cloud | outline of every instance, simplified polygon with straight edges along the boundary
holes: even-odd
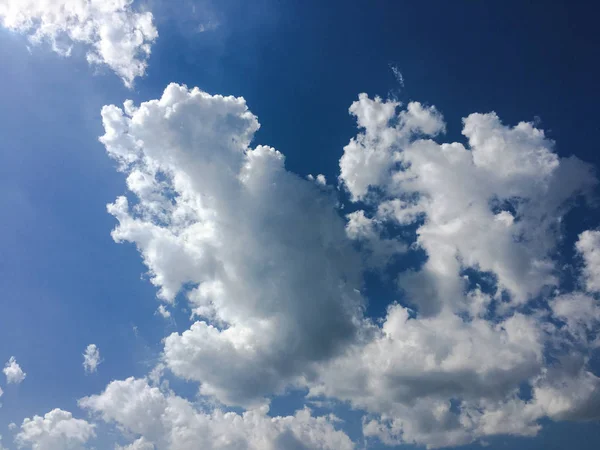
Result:
[[[83,450],[86,443],[95,436],[95,426],[84,420],[74,418],[70,412],[59,409],[54,409],[46,414],[42,417],[37,415],[32,418],[27,418],[23,421],[20,431],[16,436],[15,440],[20,448],[29,448],[32,450]]]
[[[25,379],[26,375],[21,368],[13,355],[5,365],[3,371],[7,379],[7,384],[19,384]]]
[[[554,151],[554,143],[530,122],[506,126],[495,113],[469,115],[462,121],[466,143],[438,143],[447,126],[439,110],[414,101],[406,105],[361,94],[349,109],[359,125],[358,135],[343,149],[339,181],[357,208],[340,217],[334,190],[318,177],[300,178],[285,169],[283,154],[269,147],[251,144],[259,123],[242,98],[218,96],[172,83],[159,99],[137,105],[107,106],[102,111],[105,135],[100,139],[127,179],[128,196],[121,196],[107,208],[119,221],[112,238],[136,244],[163,306],[185,300],[197,320],[189,329],[164,339],[163,365],[178,377],[199,382],[200,394],[220,404],[246,407],[244,414],[197,410],[189,402],[137,378],[111,383],[102,394],[81,399],[81,405],[135,437],[131,447],[183,449],[205,435],[215,447],[312,448],[293,423],[324,430],[319,445],[351,445],[325,420],[302,410],[292,418],[268,418],[267,399],[291,387],[308,388],[310,402],[342,401],[365,413],[363,435],[390,445],[411,443],[431,448],[465,444],[498,434],[533,436],[541,429],[540,420],[596,420],[600,409],[599,380],[587,363],[598,342],[598,303],[591,291],[562,293],[554,255],[562,236],[562,219],[579,197],[588,195],[597,183],[590,166],[574,157],[560,158]],[[400,303],[391,302],[381,322],[365,317],[365,301],[361,292],[364,269],[378,269],[395,276]],[[576,245],[586,264],[583,270],[587,286],[593,272],[592,247],[585,233]],[[399,257],[411,258],[415,249],[427,256],[421,265],[394,264]]]
[[[583,271],[586,288],[589,292],[600,292],[600,231],[587,230],[580,234],[576,245],[576,249],[582,257],[585,264]]]
[[[345,147],[340,163],[340,179],[354,200],[362,200],[371,203],[375,219],[394,225],[405,225],[412,219],[418,227],[416,244],[427,253],[428,260],[418,273],[403,273],[399,278],[400,286],[422,314],[434,314],[445,308],[476,313],[463,293],[465,280],[460,273],[467,267],[494,275],[498,295],[508,293],[512,304],[521,304],[541,293],[543,287],[556,285],[556,268],[551,256],[560,234],[561,219],[575,197],[590,190],[596,183],[590,166],[575,158],[559,158],[553,151],[553,142],[531,124],[523,122],[514,127],[505,126],[495,114],[472,114],[465,119],[463,133],[470,143],[470,149],[459,143],[439,144],[427,138],[444,130],[445,124],[436,109],[409,102],[405,110],[398,111],[399,103],[392,101],[372,100],[363,93],[350,109],[363,131]]]
[[[27,35],[32,44],[37,45],[43,42],[49,42],[53,50],[63,56],[70,56],[74,44],[83,44],[88,50],[86,56],[90,65],[106,65],[119,76],[127,87],[132,87],[135,78],[144,76],[153,43],[158,35],[151,12],[136,12],[132,6],[133,0],[0,0],[0,19],[5,28]]]
[[[558,286],[557,269],[552,256],[561,237],[561,220],[577,197],[589,193],[596,183],[590,166],[575,158],[559,158],[553,151],[553,142],[529,122],[506,127],[495,114],[472,114],[463,120],[468,147],[456,142],[440,144],[432,140],[446,128],[441,114],[434,108],[411,102],[404,109],[397,101],[386,101],[361,94],[350,109],[361,131],[345,148],[340,163],[340,180],[351,198],[363,208],[347,215],[349,237],[368,237],[375,242],[394,228],[416,227],[416,241],[411,245],[427,253],[425,263],[417,269],[402,269],[396,274],[404,305],[391,304],[381,325],[369,325],[372,338],[349,345],[345,355],[324,363],[315,382],[310,383],[310,397],[340,399],[370,413],[363,426],[364,435],[391,445],[412,443],[433,448],[466,444],[486,436],[501,434],[532,436],[540,430],[539,419],[547,417],[557,420],[595,420],[600,406],[597,377],[587,368],[587,355],[597,344],[598,301],[578,293],[556,296],[550,289]],[[584,234],[576,246],[586,261],[586,280],[593,278],[590,237]],[[552,322],[544,305],[525,315],[521,307],[535,298],[545,303],[559,323]],[[519,394],[523,384],[530,386],[532,399]]]
[[[283,155],[270,147],[249,145],[259,124],[242,98],[215,96],[172,83],[159,99],[143,103],[137,108],[127,101],[124,110],[108,105],[102,112],[106,133],[101,139],[110,155],[121,163],[133,200],[122,196],[107,208],[120,221],[112,235],[117,242],[128,241],[137,244],[163,302],[172,303],[177,295],[184,295],[198,320],[185,332],[166,337],[164,354],[167,365],[178,376],[200,382],[202,394],[213,395],[226,404],[252,406],[264,402],[263,397],[297,382],[317,362],[330,357],[356,337],[363,304],[359,291],[361,280],[358,256],[347,239],[332,191],[285,170]]]
[[[158,308],[156,312],[156,314],[157,314],[166,319],[170,318],[171,317],[171,313],[165,306],[161,304]]]
[[[130,444],[123,446],[117,445],[114,450],[155,450],[154,444],[146,440],[145,438],[141,437]]]
[[[198,411],[189,401],[170,393],[166,394],[156,387],[151,387],[145,379],[128,378],[110,383],[102,394],[80,399],[80,406],[98,415],[103,421],[116,424],[123,432],[134,435],[138,439],[127,449],[188,450],[200,448],[208,450],[226,449],[271,450],[281,449],[316,450],[347,450],[355,448],[347,435],[335,429],[330,419],[325,417],[313,417],[308,409],[299,410],[294,416],[280,417],[269,417],[265,407],[240,414],[216,410],[209,412]]]
[[[389,64],[389,66],[396,80],[403,89],[405,85],[405,81],[402,73],[397,65],[393,64]]]
[[[83,365],[85,372],[89,373],[93,373],[97,371],[97,366],[102,362],[100,357],[100,353],[98,348],[95,344],[91,344],[87,346],[85,351],[83,355],[84,358]]]

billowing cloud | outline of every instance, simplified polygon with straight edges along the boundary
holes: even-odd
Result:
[[[242,414],[221,411],[217,409],[210,412],[199,411],[187,400],[169,393],[163,393],[158,387],[151,387],[145,379],[129,379],[111,382],[101,394],[81,399],[80,406],[89,410],[107,422],[115,424],[122,430],[137,437],[126,449],[189,450],[200,448],[208,450],[226,449],[271,450],[284,449],[313,450],[349,450],[355,447],[345,433],[335,429],[332,417],[313,417],[308,409],[299,410],[294,416],[280,417],[269,417],[267,407],[248,411]]]
[[[16,436],[15,440],[20,448],[28,448],[32,450],[83,450],[87,442],[95,436],[95,426],[82,419],[75,419],[70,412],[58,409],[54,409],[43,416],[35,416],[32,418],[26,418],[22,424],[19,432]]]
[[[22,370],[20,366],[16,361],[15,357],[13,355],[5,365],[3,372],[5,374],[8,384],[20,384],[26,377],[26,373]]]
[[[553,151],[553,143],[529,122],[506,127],[494,113],[469,115],[463,122],[469,148],[459,143],[440,144],[431,139],[446,129],[440,113],[434,108],[410,102],[404,111],[398,102],[367,98],[363,93],[350,109],[362,131],[345,148],[340,163],[340,181],[364,209],[348,215],[348,229],[351,235],[369,236],[375,243],[390,228],[416,227],[416,241],[409,244],[427,253],[423,266],[396,274],[404,305],[391,305],[381,326],[375,326],[371,341],[349,347],[345,355],[323,365],[319,381],[311,385],[310,396],[342,399],[371,414],[364,422],[363,434],[390,445],[413,443],[434,447],[465,444],[489,435],[504,434],[532,436],[540,429],[539,419],[596,419],[600,406],[598,378],[588,369],[586,356],[597,343],[598,301],[587,295],[577,293],[555,297],[551,289],[558,286],[557,268],[552,257],[561,236],[561,220],[577,196],[588,193],[596,182],[590,166],[573,157],[560,159]],[[593,238],[584,232],[576,246],[586,261],[585,275],[589,291],[593,290]],[[545,301],[551,312],[543,306],[525,315],[521,306],[535,299]],[[530,385],[531,398],[521,395],[522,385]],[[559,323],[550,320],[551,313]]]
[[[357,336],[363,303],[359,290],[361,283],[359,259],[345,235],[344,222],[336,210],[336,200],[329,188],[294,175],[285,169],[283,154],[266,146],[250,147],[250,142],[259,126],[257,119],[248,109],[243,98],[213,96],[199,90],[171,84],[160,99],[143,103],[138,107],[127,101],[123,109],[108,105],[102,112],[106,133],[101,139],[111,156],[120,162],[133,198],[120,197],[107,209],[120,221],[112,236],[116,241],[134,242],[141,253],[162,300],[172,303],[178,294],[185,296],[198,320],[186,332],[169,335],[165,342],[165,362],[176,375],[201,382],[201,393],[215,396],[224,403],[250,406],[261,403],[264,396],[279,391],[308,373],[314,363],[329,358]]]
[[[11,30],[27,35],[32,45],[48,41],[54,51],[64,56],[70,56],[74,44],[82,44],[88,48],[86,58],[91,65],[106,65],[116,73],[128,87],[132,86],[135,78],[145,74],[152,44],[158,36],[151,12],[136,12],[132,6],[133,0],[0,0],[0,20],[3,26]]]
[[[101,363],[100,352],[98,348],[95,344],[91,344],[87,346],[85,351],[83,355],[84,358],[83,363],[84,370],[88,373],[93,373],[97,371],[97,366]]]
[[[250,143],[260,124],[241,98],[223,97],[172,83],[158,100],[103,109],[104,145],[126,175],[129,197],[120,197],[107,208],[119,221],[112,238],[135,243],[164,304],[187,301],[197,321],[187,330],[165,338],[163,365],[177,376],[199,382],[201,394],[224,404],[248,408],[243,414],[199,410],[189,402],[137,378],[111,383],[102,394],[82,399],[80,405],[135,436],[128,448],[186,449],[204,435],[217,448],[351,448],[351,443],[334,429],[333,423],[302,410],[291,418],[269,418],[265,399],[290,387],[308,388],[310,401],[340,400],[365,413],[363,436],[391,445],[412,443],[432,448],[465,444],[497,434],[533,436],[541,429],[540,420],[597,420],[600,411],[599,380],[588,365],[590,353],[598,346],[599,309],[594,282],[595,231],[583,233],[576,246],[584,262],[585,292],[563,292],[554,253],[562,237],[562,221],[571,206],[597,184],[590,166],[574,157],[560,158],[544,132],[528,122],[505,126],[495,113],[471,115],[463,120],[466,143],[437,143],[447,127],[438,109],[415,102],[406,105],[361,94],[350,110],[361,129],[345,148],[340,163],[340,183],[358,208],[341,216],[333,188],[320,177],[300,178],[285,169],[283,155],[274,149]],[[383,320],[376,322],[364,316],[365,302],[361,294],[364,269],[393,273],[399,302],[390,304]],[[293,423],[321,433],[315,442],[303,436]],[[399,257],[415,263],[395,265]],[[427,257],[421,264],[415,250]]]

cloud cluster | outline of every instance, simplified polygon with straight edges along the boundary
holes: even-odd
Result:
[[[463,120],[464,143],[440,143],[447,125],[438,109],[415,102],[406,105],[361,94],[349,109],[360,127],[340,158],[340,188],[346,191],[351,211],[341,216],[339,196],[323,175],[302,178],[286,170],[281,152],[252,142],[259,123],[242,98],[226,97],[171,83],[159,99],[102,108],[105,133],[100,139],[126,178],[128,192],[107,207],[119,223],[111,234],[116,242],[132,242],[140,252],[161,303],[156,313],[167,319],[183,302],[195,321],[188,329],[165,337],[161,364],[149,377],[112,381],[102,393],[82,398],[78,404],[94,418],[117,428],[128,441],[119,450],[256,449],[355,449],[335,415],[316,417],[306,408],[289,417],[270,417],[267,399],[291,388],[306,389],[309,402],[341,401],[364,413],[362,436],[388,445],[415,444],[432,448],[460,445],[501,434],[535,436],[543,420],[600,420],[600,379],[589,366],[590,355],[600,346],[600,262],[598,254],[600,231],[584,231],[574,246],[582,265],[577,291],[565,291],[556,256],[565,213],[597,186],[591,166],[574,157],[562,158],[555,153],[553,141],[531,123],[504,125],[495,113],[472,114]],[[59,410],[25,421],[16,442],[39,449],[80,448],[94,436],[94,425]],[[394,276],[397,296],[379,322],[365,316],[364,271]],[[197,382],[204,403],[183,399],[160,380],[164,369],[179,377]],[[94,371],[100,358],[97,347],[92,344],[86,349],[84,368]],[[229,412],[231,406],[242,407],[246,412]]]
[[[585,262],[584,273],[588,293],[553,294],[560,281],[553,255],[562,236],[562,218],[579,196],[588,194],[596,182],[590,166],[575,158],[559,158],[553,151],[553,142],[531,124],[523,122],[513,127],[503,125],[495,113],[470,115],[462,121],[469,146],[458,143],[440,144],[431,139],[444,131],[446,125],[437,109],[412,102],[403,110],[400,103],[362,96],[349,108],[362,131],[345,148],[340,163],[340,180],[354,201],[363,208],[347,216],[350,234],[355,233],[357,217],[364,223],[378,223],[378,230],[416,226],[416,241],[409,244],[428,255],[423,266],[396,273],[403,304],[392,304],[370,343],[351,347],[345,355],[325,365],[319,383],[312,383],[310,395],[343,399],[372,415],[364,424],[364,435],[389,444],[413,443],[434,447],[465,444],[482,437],[497,434],[536,435],[542,416],[557,420],[596,419],[600,413],[600,379],[589,370],[588,355],[598,344],[599,302],[590,292],[595,291],[595,232],[584,232],[576,245]],[[522,393],[522,386],[529,386],[530,397]],[[372,233],[374,242],[382,237]]]
[[[19,384],[24,381],[26,377],[26,373],[22,370],[20,366],[16,361],[15,357],[13,355],[5,365],[3,372],[5,374],[8,384]]]
[[[16,436],[15,440],[20,448],[29,448],[32,450],[83,450],[87,442],[95,436],[95,426],[84,420],[73,418],[72,413],[59,409],[55,409],[42,416],[35,416],[32,418],[26,418],[22,424],[19,432]]]
[[[586,292],[556,295],[560,277],[552,255],[562,235],[561,220],[578,197],[587,195],[596,183],[591,167],[576,158],[559,158],[553,150],[553,142],[529,122],[506,127],[494,113],[469,115],[463,122],[468,147],[460,143],[440,144],[431,139],[445,133],[445,120],[436,108],[413,102],[406,106],[361,94],[350,110],[361,130],[345,148],[340,163],[340,182],[360,209],[347,214],[345,228],[336,209],[336,199],[324,178],[303,180],[285,169],[283,155],[271,148],[249,145],[260,124],[241,98],[216,96],[172,84],[159,99],[136,106],[128,100],[122,108],[104,107],[103,118],[106,134],[100,139],[125,173],[133,198],[120,197],[108,210],[119,220],[113,239],[137,244],[162,300],[170,304],[184,297],[199,320],[183,333],[174,333],[165,340],[164,361],[175,375],[200,382],[200,392],[227,404],[256,408],[269,396],[292,386],[309,388],[309,396],[342,400],[367,413],[363,434],[389,444],[414,443],[434,447],[463,444],[494,434],[534,435],[540,429],[539,419],[594,419],[600,410],[599,379],[588,369],[588,353],[597,345],[598,305],[594,293],[596,231],[583,233],[576,245],[585,263]],[[428,256],[422,267],[403,269],[396,274],[401,304],[391,304],[381,325],[365,317],[361,293],[363,268],[394,268],[394,255],[409,255],[414,248]],[[403,229],[416,229],[416,241],[410,241]],[[543,306],[524,309],[534,299]],[[528,386],[530,397],[523,395],[522,386]]]
[[[79,404],[107,422],[115,424],[123,431],[135,437],[135,441],[121,448],[131,450],[189,450],[201,448],[208,450],[240,449],[257,450],[295,449],[302,450],[350,450],[355,447],[346,434],[335,429],[335,417],[313,417],[308,409],[299,410],[294,416],[282,417],[268,417],[268,408],[251,410],[241,414],[216,410],[209,412],[201,412],[188,401],[171,393],[163,393],[158,387],[151,387],[145,379],[130,378],[122,381],[113,381],[101,394],[81,399]]]
[[[70,56],[74,44],[83,44],[88,48],[87,57],[88,62],[93,65],[106,65],[116,73],[128,87],[132,87],[135,78],[145,74],[152,44],[158,36],[151,12],[136,12],[132,6],[133,0],[0,0],[0,21],[5,28],[27,35],[32,45],[48,41],[54,51],[64,56]]]

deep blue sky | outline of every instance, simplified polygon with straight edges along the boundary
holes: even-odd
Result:
[[[461,140],[461,118],[473,112],[495,111],[508,125],[538,117],[562,157],[573,154],[600,167],[599,132],[600,79],[598,9],[590,2],[574,2],[316,1],[257,1],[249,2],[222,1],[198,6],[196,14],[185,13],[193,2],[183,2],[180,8],[155,5],[160,37],[153,48],[148,74],[129,92],[109,70],[95,75],[82,57],[62,58],[41,47],[26,51],[25,38],[0,30],[0,211],[0,291],[3,297],[0,318],[0,362],[15,354],[28,375],[27,384],[5,390],[0,411],[0,433],[7,436],[6,424],[57,407],[74,410],[76,398],[101,390],[112,379],[145,374],[155,361],[165,332],[188,327],[181,316],[173,326],[154,316],[154,289],[139,277],[145,269],[132,245],[116,245],[109,235],[116,221],[106,213],[105,205],[124,192],[124,181],[96,139],[103,133],[99,112],[103,104],[157,98],[168,82],[180,82],[214,93],[243,95],[262,125],[255,142],[270,145],[286,154],[287,168],[301,175],[322,173],[334,181],[343,147],[356,132],[355,123],[346,110],[361,92],[435,104],[448,121],[448,139]],[[577,436],[577,449],[600,448],[597,424],[550,424],[537,440],[498,438],[489,440],[492,449],[562,449]],[[91,342],[97,343],[107,360],[96,375],[83,377],[80,353]],[[569,218],[567,243],[572,243],[576,232],[598,226],[600,215],[576,212]],[[209,14],[219,25],[215,31],[196,33],[196,18]],[[389,64],[399,67],[406,85],[400,89]],[[276,405],[283,413],[296,404],[291,398]]]

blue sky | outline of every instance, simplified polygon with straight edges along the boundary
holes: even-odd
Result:
[[[78,17],[99,26],[115,16],[139,25],[142,12],[150,13],[159,38],[146,38],[152,54],[100,53],[100,64],[89,65],[85,55],[98,41],[97,34],[75,43],[68,27],[36,44],[30,40],[40,20],[59,22],[48,1],[0,1],[0,87],[1,183],[0,284],[4,299],[0,323],[0,366],[14,357],[27,376],[18,383],[0,377],[0,447],[54,450],[65,448],[128,449],[249,448],[414,448],[451,446],[526,449],[598,448],[600,401],[598,349],[600,271],[597,196],[593,170],[600,165],[596,144],[599,69],[593,7],[560,2],[539,6],[517,2],[377,2],[179,1],[115,2],[115,11],[94,7]],[[175,410],[180,397],[211,424],[184,423],[208,440],[176,441],[170,423],[139,412],[153,410],[133,394],[148,391]],[[210,93],[243,97],[255,120],[246,116],[243,102],[203,97],[179,86],[168,92],[183,105],[173,120],[142,102],[161,98],[170,82]],[[125,179],[134,171],[160,182],[161,201],[137,195]],[[103,105],[122,105],[129,98],[139,107],[123,132],[118,123],[101,116]],[[218,417],[217,410],[256,414],[253,430],[227,435],[234,426]],[[175,226],[177,215],[152,215],[168,200],[183,205],[190,217]],[[210,300],[203,314],[189,315],[199,304],[185,295],[204,283]],[[100,363],[92,373],[85,373],[82,354],[92,342],[100,349]],[[481,296],[484,312],[475,309],[473,285],[490,275],[494,291]],[[72,414],[69,431],[56,431],[46,414],[57,409]],[[107,213],[106,206],[126,194],[132,213]],[[445,161],[441,144],[454,141],[468,148]],[[74,43],[69,56],[52,51],[49,39]],[[9,21],[15,10],[32,15],[32,28]],[[109,137],[110,129],[144,142],[140,147]],[[260,407],[270,401],[270,415],[282,420],[264,425]],[[285,170],[279,168],[278,156],[255,146],[270,145],[285,155]],[[139,402],[140,408],[125,417],[115,405]],[[138,61],[148,61],[144,76],[129,76]],[[118,166],[139,151],[145,156],[120,171]],[[388,215],[380,212],[394,201],[408,203]],[[466,268],[474,269],[469,287],[459,284]],[[119,223],[124,243],[117,244],[110,233]],[[159,288],[173,284],[175,292],[157,299]],[[308,175],[324,174],[326,185],[304,179]],[[216,334],[192,325],[196,322],[215,325]],[[309,417],[292,416],[306,405],[313,409]],[[151,232],[157,229],[178,236],[171,241]],[[230,174],[246,180],[240,193]],[[171,312],[166,319],[156,312],[161,303]],[[498,122],[488,117],[469,114],[496,112]],[[126,221],[138,218],[142,233]],[[483,206],[499,201],[493,214]],[[121,46],[118,32],[109,45]],[[568,162],[571,155],[590,165]],[[323,419],[331,412],[344,420]],[[397,181],[405,175],[422,181]],[[189,197],[203,205],[196,211]],[[86,3],[63,0],[66,6]]]

